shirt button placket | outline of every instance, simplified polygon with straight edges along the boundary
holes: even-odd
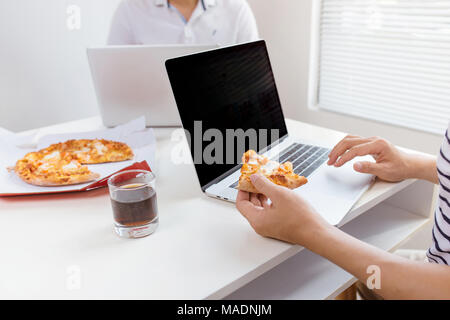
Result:
[[[184,31],[185,39],[185,43],[193,43],[193,33],[191,28],[187,25],[186,27],[185,25]]]

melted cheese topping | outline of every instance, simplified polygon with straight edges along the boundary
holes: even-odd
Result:
[[[76,150],[72,152],[76,154],[78,155],[82,153],[87,153],[91,150],[89,148],[85,147],[80,150]]]
[[[62,170],[65,171],[69,171],[78,169],[79,165],[75,162],[73,161],[68,164],[63,166],[62,165]]]
[[[260,169],[261,173],[265,175],[270,175],[279,168],[279,164],[277,162],[273,161],[268,161],[266,164],[261,166]]]
[[[107,150],[107,147],[100,142],[96,142],[95,141],[94,146],[96,150],[99,155],[103,155]]]
[[[55,151],[43,157],[43,160],[57,160],[61,159],[61,156],[59,151]]]
[[[52,168],[51,164],[47,162],[43,163],[39,166],[37,170],[41,172],[43,171],[47,171]]]

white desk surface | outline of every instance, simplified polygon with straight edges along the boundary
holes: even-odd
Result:
[[[158,146],[156,172],[160,226],[156,233],[148,237],[136,240],[119,239],[112,231],[113,220],[107,189],[72,194],[0,198],[0,219],[2,227],[0,234],[1,251],[0,276],[0,298],[4,298],[110,299],[190,299],[223,298],[299,252],[302,248],[258,236],[236,210],[233,204],[207,197],[201,191],[193,165],[171,165],[170,152],[173,144],[170,140],[171,129],[155,129]],[[377,181],[365,194],[352,211],[350,218],[355,217],[402,189],[410,185],[413,181],[392,184]],[[332,145],[344,137],[342,133],[294,121],[288,120],[289,134],[311,140],[318,139]],[[100,119],[96,117],[40,129],[38,134],[95,130],[101,127]],[[80,285],[77,289],[67,285],[73,278],[73,270],[80,270]],[[323,292],[321,296],[325,297],[333,293]]]

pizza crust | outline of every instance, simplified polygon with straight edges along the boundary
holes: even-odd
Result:
[[[38,186],[47,187],[61,186],[81,184],[97,180],[100,176],[100,174],[91,172],[85,175],[79,176],[73,176],[61,177],[66,180],[63,182],[53,182],[41,177],[37,176],[26,176],[18,174],[19,177],[26,183]]]
[[[249,177],[250,176],[244,176],[242,174],[239,180],[238,187],[239,190],[251,193],[259,193],[259,192],[253,185]]]

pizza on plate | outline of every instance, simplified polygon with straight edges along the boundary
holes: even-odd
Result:
[[[81,139],[79,140],[69,140],[65,142],[51,145],[47,148],[42,150],[43,152],[50,153],[57,151],[70,154],[75,159],[84,164],[93,164],[123,161],[133,159],[134,155],[130,147],[125,143],[100,139]]]
[[[128,160],[134,157],[133,151],[124,143],[98,139],[90,140],[70,140],[66,142],[54,144],[44,149],[26,154],[23,158],[17,161],[13,170],[22,180],[32,185],[45,186],[60,186],[78,184],[89,182],[100,178],[100,175],[89,170],[86,164],[96,164],[110,162],[115,162]]]
[[[238,188],[239,190],[253,193],[260,193],[253,185],[250,179],[250,176],[257,173],[264,175],[266,177],[272,182],[278,185],[293,189],[297,188],[307,183],[307,179],[294,173],[292,163],[288,162],[281,164],[266,157],[258,154],[254,150],[250,150],[243,154],[242,160],[241,175],[239,179]]]

